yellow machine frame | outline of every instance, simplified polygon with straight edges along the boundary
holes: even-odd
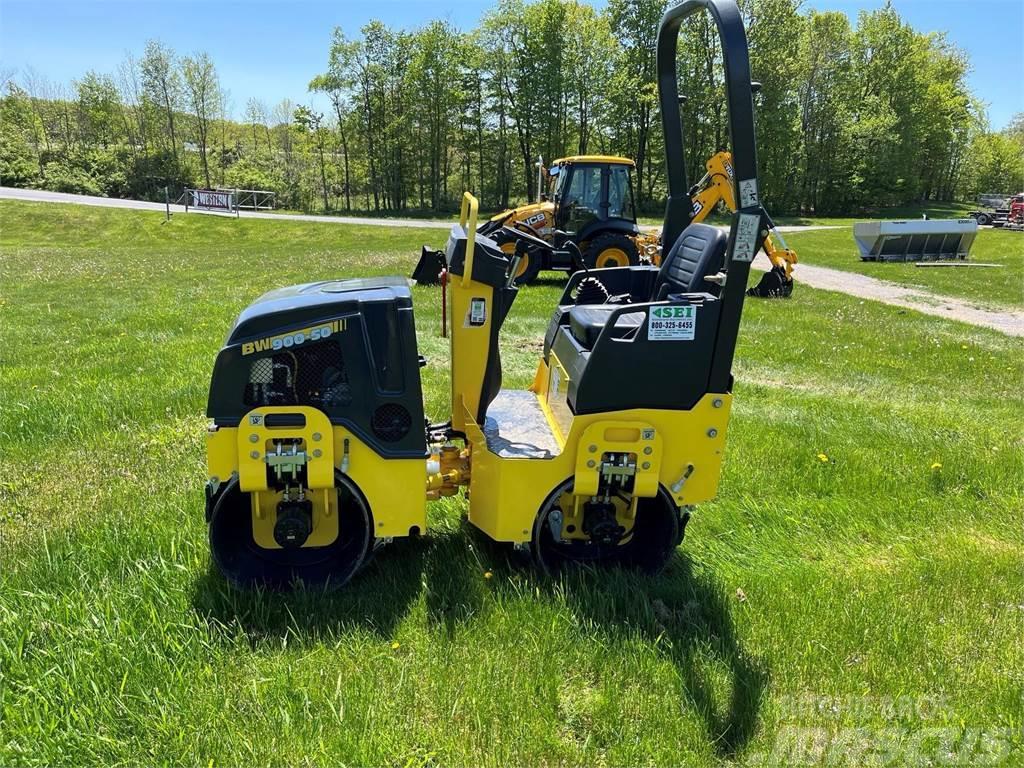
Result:
[[[558,486],[571,479],[576,500],[596,494],[602,455],[627,452],[638,457],[633,506],[620,510],[620,520],[628,530],[637,499],[656,496],[663,487],[678,507],[691,506],[716,496],[732,396],[727,393],[708,393],[690,411],[638,409],[574,416],[564,403],[569,376],[554,353],[540,362],[531,386],[561,451],[551,459],[500,457],[489,449],[482,427],[475,418],[480,406],[480,388],[490,352],[494,299],[492,286],[472,280],[478,201],[465,193],[459,221],[467,237],[465,275],[453,281],[450,291],[452,431],[465,435],[466,446],[431,445],[426,476],[423,459],[384,459],[344,427],[333,426],[322,411],[306,406],[267,406],[251,410],[237,427],[215,428],[207,436],[208,471],[215,484],[237,474],[240,491],[251,494],[253,537],[262,548],[280,549],[273,536],[274,512],[282,493],[268,488],[265,466],[275,440],[290,439],[308,456],[307,483],[313,504],[314,530],[304,547],[329,545],[338,535],[334,468],[338,468],[357,485],[376,514],[374,535],[379,538],[407,535],[412,530],[426,531],[426,501],[469,487],[469,520],[497,541],[527,542],[538,509]],[[277,413],[304,414],[305,427],[267,428],[265,416]],[[478,326],[464,321],[480,299],[484,301],[486,320]],[[408,492],[418,486],[424,493]]]
[[[638,455],[634,497],[654,497],[663,486],[678,506],[688,506],[713,498],[717,492],[723,448],[732,398],[729,393],[709,393],[690,411],[635,409],[579,416],[572,415],[564,405],[568,375],[552,353],[555,371],[541,359],[530,391],[536,395],[562,451],[552,459],[504,458],[490,451],[481,425],[476,422],[480,388],[490,347],[490,322],[494,303],[493,288],[472,279],[472,259],[478,203],[472,195],[465,193],[459,221],[467,236],[465,273],[451,287],[452,428],[467,437],[471,470],[468,474],[471,522],[497,541],[528,542],[537,511],[555,488],[571,477],[576,498],[587,498],[596,492],[602,455],[612,452],[629,452]],[[476,326],[463,322],[474,299],[486,301],[487,323]],[[440,471],[428,483],[428,488],[444,487]]]
[[[237,473],[240,491],[251,493],[253,532],[256,543],[267,549],[280,549],[273,536],[275,510],[281,494],[267,488],[266,460],[274,440],[297,439],[308,457],[307,486],[312,493],[313,511],[313,532],[304,546],[321,546],[331,543],[338,535],[335,494],[328,492],[336,487],[334,471],[336,466],[357,485],[372,509],[388,512],[375,518],[374,535],[379,538],[408,535],[410,529],[426,530],[426,496],[408,491],[423,485],[424,465],[423,459],[383,459],[348,429],[332,425],[323,411],[307,406],[266,406],[251,410],[240,423],[246,426],[218,428],[207,433],[207,461],[210,478],[220,483]],[[270,428],[252,425],[266,423],[266,415],[277,413],[305,415],[305,427]]]

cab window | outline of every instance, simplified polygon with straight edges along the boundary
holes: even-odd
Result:
[[[635,220],[635,212],[631,187],[629,170],[628,166],[614,166],[610,169],[609,190],[609,202],[608,217]]]
[[[559,189],[560,197],[558,202],[564,222],[563,228],[574,233],[601,216],[600,204],[601,200],[601,166],[580,165],[573,168],[567,184],[560,180]]]

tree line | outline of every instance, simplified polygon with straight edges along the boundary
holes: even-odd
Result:
[[[87,72],[67,88],[30,71],[5,77],[0,105],[0,183],[103,195],[161,199],[165,185],[175,195],[186,186],[275,190],[280,206],[309,211],[450,211],[467,188],[488,208],[500,208],[536,196],[536,162],[581,153],[620,154],[636,160],[636,196],[641,209],[659,211],[665,196],[663,146],[655,74],[656,33],[665,0],[610,0],[602,11],[577,0],[499,0],[474,30],[462,31],[440,20],[414,30],[393,29],[375,20],[358,31],[335,29],[322,72],[311,77],[309,88],[328,109],[283,100],[272,107],[259,98],[235,106],[208,53],[181,56],[157,40],[148,42],[139,58],[128,54],[116,73]],[[970,199],[981,192],[1015,192],[1024,187],[1024,114],[1003,131],[989,130],[984,109],[966,84],[970,61],[941,34],[916,32],[887,4],[852,21],[842,12],[801,11],[801,0],[747,0],[741,3],[749,37],[752,77],[761,83],[755,106],[762,197],[771,212],[843,213],[928,200]],[[685,22],[677,51],[690,179],[701,177],[705,159],[728,144],[719,41],[710,17],[703,13]]]

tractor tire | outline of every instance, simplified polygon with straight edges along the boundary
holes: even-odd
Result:
[[[992,219],[990,215],[986,213],[982,212],[976,214],[974,218],[979,226],[984,226],[988,225],[992,223]]]
[[[595,269],[630,266],[635,266],[639,264],[639,254],[635,242],[629,237],[623,234],[615,233],[605,233],[594,238],[590,243],[585,253],[584,258],[588,268]]]

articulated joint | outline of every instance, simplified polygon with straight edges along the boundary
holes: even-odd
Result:
[[[444,496],[452,496],[458,493],[460,486],[468,486],[470,479],[470,450],[450,444],[432,446],[430,455],[426,463],[426,496],[428,500],[436,500]]]

